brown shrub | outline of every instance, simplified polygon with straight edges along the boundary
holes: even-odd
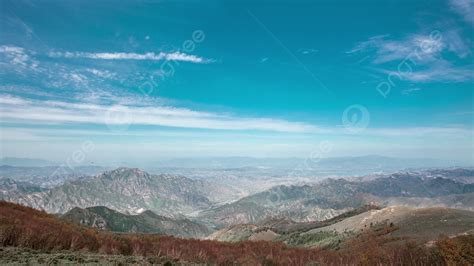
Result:
[[[183,261],[197,263],[209,263],[221,265],[320,265],[425,265],[472,265],[474,261],[474,240],[472,236],[464,236],[453,239],[447,238],[442,238],[435,247],[431,248],[408,242],[404,244],[388,244],[390,239],[383,236],[394,228],[374,231],[369,230],[358,237],[346,242],[341,250],[336,251],[317,249],[290,248],[281,243],[260,241],[256,242],[225,243],[207,240],[183,239],[168,236],[148,234],[117,234],[95,230],[70,223],[41,211],[11,203],[0,201],[0,246],[13,246],[29,248],[46,251],[59,250],[94,252],[105,254],[116,254],[166,258],[172,261]]]

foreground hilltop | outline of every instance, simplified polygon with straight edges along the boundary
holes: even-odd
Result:
[[[191,240],[159,235],[135,234],[117,234],[91,229],[70,223],[53,215],[15,204],[0,201],[0,263],[29,263],[42,264],[51,262],[58,263],[105,263],[109,264],[124,263],[138,263],[142,265],[170,263],[184,264],[282,265],[335,264],[356,265],[360,264],[369,265],[391,264],[406,265],[470,265],[474,262],[472,258],[474,238],[470,236],[460,236],[452,239],[441,238],[431,247],[414,244],[407,245],[401,244],[386,245],[385,238],[369,232],[359,234],[359,237],[343,242],[339,251],[315,249],[292,248],[280,243],[265,241],[244,241],[236,244],[205,240]]]
[[[238,224],[257,224],[272,216],[287,217],[299,222],[318,221],[325,220],[341,214],[349,210],[363,206],[370,203],[376,203],[383,206],[397,205],[418,206],[441,206],[471,210],[474,210],[472,203],[474,199],[474,183],[463,183],[458,181],[437,176],[433,177],[427,177],[411,173],[397,173],[370,180],[364,180],[357,182],[344,179],[327,179],[316,184],[294,185],[286,185],[276,186],[268,190],[245,197],[237,201],[212,208],[201,212],[200,217],[216,223],[218,228]]]
[[[393,206],[380,209],[374,206],[366,206],[322,222],[299,223],[286,220],[267,221],[260,224],[241,224],[222,229],[210,235],[208,239],[234,242],[250,240],[256,241],[261,240],[280,242],[293,246],[308,247],[319,246],[333,248],[339,248],[343,240],[353,238],[364,232],[373,231],[383,236],[389,241],[413,241],[424,244],[434,241],[441,235],[453,237],[460,235],[474,235],[474,212],[447,208],[412,208],[401,206]]]

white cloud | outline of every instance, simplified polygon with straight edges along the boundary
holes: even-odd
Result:
[[[23,48],[14,46],[2,45],[0,48],[0,62],[7,65],[10,69],[13,66],[19,73],[19,70],[23,70],[27,68],[34,70],[38,67],[38,61],[32,59],[27,51]]]
[[[53,57],[76,58],[98,59],[103,60],[142,60],[161,61],[165,60],[172,61],[180,61],[196,63],[208,63],[212,62],[212,60],[193,55],[180,52],[165,53],[165,52],[156,53],[150,52],[142,54],[134,53],[124,53],[120,52],[110,53],[100,53],[78,52],[50,52],[48,56]]]
[[[93,74],[98,77],[105,79],[111,79],[116,77],[116,74],[111,72],[112,71],[104,70],[100,70],[93,68],[87,68],[86,71]]]
[[[415,71],[408,71],[404,72],[394,71],[383,71],[389,75],[399,75],[402,79],[407,80],[414,82],[463,82],[468,81],[474,79],[474,69],[472,65],[463,67],[456,67],[452,66],[448,61],[440,60],[435,63],[423,69]]]
[[[253,130],[261,131],[295,133],[329,136],[370,137],[374,136],[381,137],[421,137],[425,136],[438,137],[472,138],[472,129],[459,127],[427,127],[405,128],[368,128],[356,136],[350,133],[342,126],[324,127],[306,123],[261,117],[259,118],[241,117],[219,113],[195,111],[190,109],[151,105],[144,106],[126,105],[104,105],[93,103],[75,103],[59,101],[41,101],[14,97],[7,95],[0,95],[0,121],[5,122],[17,122],[21,121],[26,124],[88,124],[120,126],[138,125],[161,126],[167,127],[238,131]]]
[[[405,95],[409,95],[415,92],[420,91],[421,91],[421,88],[416,87],[414,88],[409,88],[404,90],[403,89],[401,93]]]
[[[446,44],[447,49],[451,52],[455,54],[460,58],[464,58],[472,53],[470,49],[468,44],[464,41],[462,37],[459,29],[451,29],[444,32],[443,33],[443,34]]]
[[[452,10],[456,11],[458,13],[469,23],[473,25],[474,25],[474,1],[470,0],[449,0],[449,4]]]
[[[308,132],[314,130],[314,126],[308,124],[268,118],[244,118],[214,113],[195,111],[183,108],[147,106],[133,106],[121,105],[109,106],[96,104],[82,103],[75,103],[52,101],[22,100],[2,96],[0,113],[3,120],[10,121],[14,121],[59,123],[85,123],[111,125],[125,125],[129,124],[173,127],[184,128],[193,128],[227,130],[256,130],[286,132]]]
[[[371,37],[366,41],[358,43],[355,47],[345,53],[351,54],[365,52],[375,52],[373,62],[378,64],[402,60],[411,54],[417,52],[421,60],[427,61],[432,60],[444,49],[445,45],[442,38],[436,38],[430,35],[426,35],[416,34],[418,35],[413,35],[401,40],[393,40],[386,38],[390,35],[382,35]]]
[[[27,101],[21,98],[8,95],[0,95],[0,104],[13,105],[25,105],[29,103],[29,101]]]
[[[318,53],[319,51],[320,50],[311,48],[307,49],[302,49],[304,48],[298,50],[298,52],[300,52],[302,54],[306,55]]]
[[[383,35],[375,36],[366,41],[359,43],[346,54],[364,54],[364,58],[371,57],[373,64],[378,65],[377,69],[380,69],[379,65],[386,65],[389,63],[395,63],[399,66],[388,70],[384,67],[380,71],[389,74],[398,75],[403,79],[415,82],[431,82],[436,81],[449,82],[447,81],[462,82],[471,80],[474,76],[474,71],[471,65],[457,65],[450,62],[455,58],[462,59],[471,55],[470,49],[465,40],[461,37],[460,30],[455,28],[449,28],[444,31],[434,31],[427,35],[419,34],[414,34],[400,40],[389,39],[389,35]]]
[[[11,63],[17,65],[26,66],[27,63],[29,59],[29,56],[25,53],[24,49],[20,47],[11,46],[7,46],[3,45],[5,46],[0,46],[0,52],[9,58]]]

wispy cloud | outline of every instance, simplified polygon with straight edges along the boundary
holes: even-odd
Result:
[[[444,31],[443,34],[447,50],[453,53],[459,57],[460,58],[464,58],[472,54],[472,52],[469,47],[469,46],[466,42],[461,36],[461,31],[460,29],[452,28],[452,29]]]
[[[88,68],[84,71],[86,71],[93,74],[98,77],[106,79],[111,79],[116,77],[116,74],[111,72],[112,71],[105,70],[101,70],[93,68]]]
[[[472,138],[473,134],[473,130],[469,128],[457,127],[410,127],[406,128],[381,128],[371,129],[366,132],[367,135],[379,136],[392,137],[422,137],[426,136],[442,138],[444,137],[454,139],[459,138],[464,138],[468,139]]]
[[[460,30],[455,28],[449,28],[442,32],[434,31],[430,34],[425,35],[421,34],[413,34],[401,39],[396,40],[388,35],[380,35],[369,38],[368,40],[357,44],[350,50],[345,53],[350,54],[362,54],[365,59],[372,58],[371,62],[379,70],[384,73],[396,75],[403,79],[414,82],[433,82],[438,81],[447,82],[451,81],[458,82],[464,82],[472,79],[474,75],[474,70],[471,65],[461,65],[452,63],[453,59],[456,62],[471,55],[470,47],[461,36]],[[405,66],[409,71],[402,71],[396,68],[392,70],[393,66],[389,63],[395,63],[399,66],[405,62]]]
[[[384,70],[383,72],[389,75],[401,76],[399,77],[403,79],[414,82],[463,82],[471,80],[474,78],[474,66],[472,65],[461,67],[456,67],[447,61],[443,60],[440,60],[435,63],[423,69],[416,71],[398,72],[400,71]]]
[[[0,95],[0,104],[7,105],[26,105],[30,102],[21,98],[8,95]]]
[[[20,47],[11,46],[3,45],[4,46],[0,46],[0,53],[10,58],[12,64],[25,66],[28,60],[29,60],[29,56],[25,53],[24,49]]]
[[[59,125],[68,124],[84,124],[129,126],[133,125],[164,126],[162,127],[237,131],[260,131],[294,133],[329,136],[354,136],[343,127],[339,126],[320,126],[302,122],[298,122],[262,117],[243,117],[227,114],[211,112],[195,111],[190,109],[165,106],[147,105],[141,106],[120,104],[111,106],[85,102],[77,103],[58,101],[41,101],[16,97],[9,95],[0,95],[0,122],[21,122],[25,124],[55,124]],[[432,136],[453,138],[471,138],[473,133],[472,129],[459,127],[426,127],[404,128],[368,128],[355,137],[415,137]]]
[[[449,0],[449,4],[452,10],[453,10],[460,14],[467,22],[474,25],[474,1],[470,0]]]
[[[443,50],[445,45],[441,39],[434,39],[424,35],[416,34],[418,35],[413,35],[401,40],[388,39],[389,35],[380,35],[372,37],[365,41],[358,43],[355,47],[345,53],[352,54],[365,52],[374,52],[373,63],[380,64],[400,60],[402,60],[412,53],[419,50],[423,53],[423,57],[425,61],[432,60]]]
[[[318,53],[319,51],[318,49],[308,48],[302,48],[297,51],[300,52],[302,54],[306,55]]]
[[[32,59],[28,52],[24,48],[15,46],[6,45],[2,45],[0,48],[0,63],[9,64],[8,68],[12,66],[15,68],[20,70],[23,69],[36,69],[38,65],[38,61]]]
[[[213,62],[213,60],[200,57],[195,55],[178,52],[167,53],[163,52],[156,53],[152,52],[142,53],[144,54],[134,53],[112,52],[97,53],[83,52],[61,52],[53,51],[49,53],[49,57],[76,58],[98,59],[103,60],[139,60],[162,61],[166,60],[169,61],[181,61],[195,63],[208,63]]]
[[[414,88],[410,88],[402,90],[402,92],[401,93],[405,95],[409,95],[418,91],[421,91],[421,88],[416,87]]]
[[[7,121],[13,121],[59,123],[85,123],[111,125],[123,125],[127,124],[136,125],[147,125],[171,127],[225,130],[256,130],[286,132],[306,132],[314,130],[314,126],[308,124],[283,120],[267,118],[244,118],[221,114],[196,111],[183,108],[146,106],[116,105],[112,106],[84,103],[77,103],[50,101],[27,100],[8,96],[1,96],[1,108],[0,112],[2,120]]]

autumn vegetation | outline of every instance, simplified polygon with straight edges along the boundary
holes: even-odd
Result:
[[[392,229],[388,228],[364,233],[343,243],[339,250],[335,250],[292,248],[281,243],[260,241],[256,242],[225,243],[207,240],[182,239],[168,236],[148,234],[116,234],[92,229],[73,224],[41,211],[15,204],[1,201],[0,206],[0,246],[5,247],[9,246],[34,249],[49,252],[65,250],[74,252],[153,257],[167,260],[171,262],[204,263],[227,265],[305,265],[311,264],[320,265],[469,265],[474,265],[474,236],[461,236],[454,238],[442,237],[430,247],[403,239],[392,239],[384,235]]]

